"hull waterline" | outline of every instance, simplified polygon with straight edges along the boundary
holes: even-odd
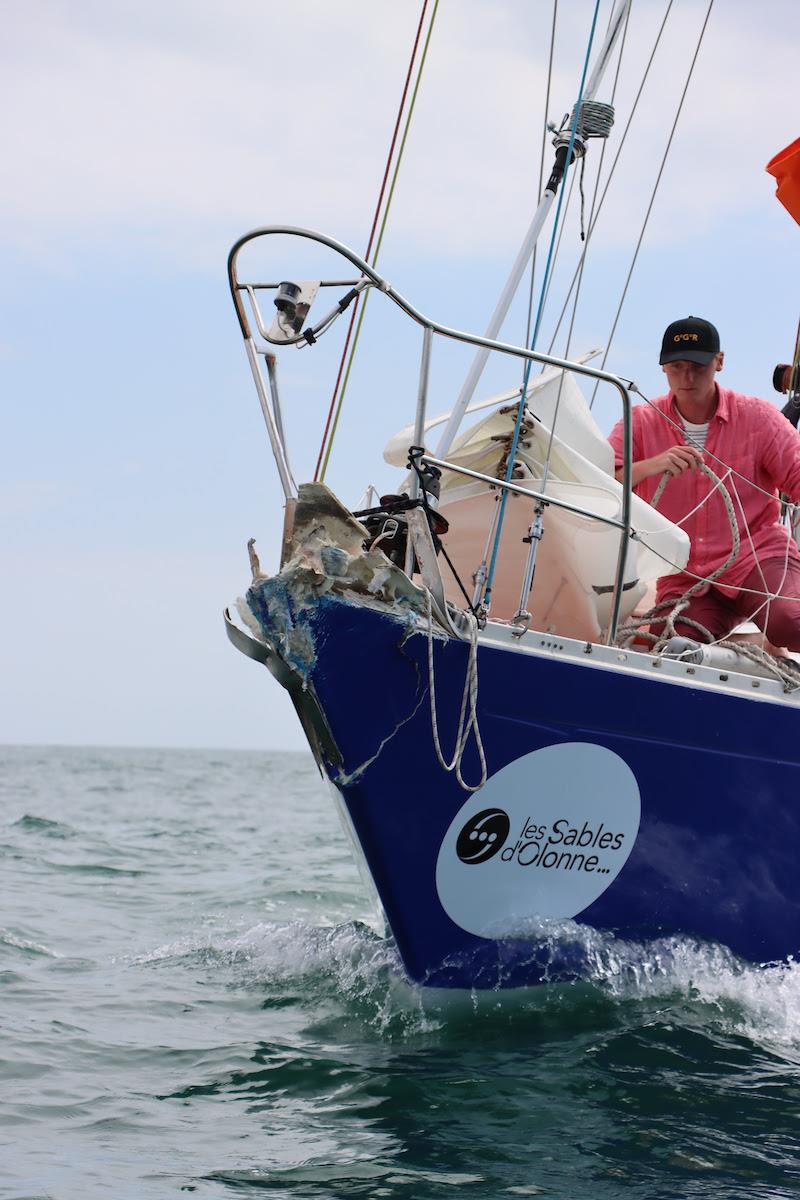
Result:
[[[306,654],[286,665],[329,731],[338,761],[314,739],[312,748],[343,803],[410,979],[432,986],[467,987],[511,986],[582,975],[595,929],[638,940],[683,933],[723,943],[745,959],[762,962],[786,957],[800,948],[800,885],[795,860],[800,837],[800,764],[793,707],[610,667],[587,654],[583,662],[481,642],[478,649],[479,726],[486,752],[489,782],[471,795],[436,760],[431,727],[427,635],[412,618],[331,594],[283,610],[283,628],[275,625],[274,580],[253,586],[247,600],[272,646],[286,642],[286,621]],[[470,647],[459,640],[435,637],[432,646],[442,741],[453,744]],[[463,773],[468,783],[481,773],[473,741],[464,753]],[[494,844],[481,849],[481,833]]]

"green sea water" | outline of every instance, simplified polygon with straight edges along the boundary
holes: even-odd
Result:
[[[724,948],[675,939],[646,947],[600,942],[592,978],[581,984],[482,994],[425,992],[405,982],[395,952],[373,929],[370,908],[323,782],[306,755],[148,750],[4,748],[0,751],[0,1020],[0,1197],[145,1200],[193,1192],[199,1197],[419,1198],[536,1196],[573,1198],[790,1197],[800,1195],[800,970],[795,964],[756,967],[738,962]]]

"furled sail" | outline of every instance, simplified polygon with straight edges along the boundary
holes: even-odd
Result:
[[[592,516],[621,519],[623,489],[614,477],[614,452],[597,426],[574,376],[552,369],[543,373],[528,389],[526,426],[517,452],[514,483],[524,488],[540,492],[552,433],[546,494],[581,508],[586,516],[548,505],[528,610],[533,614],[533,627],[563,636],[597,640],[608,621],[619,546],[619,531]],[[690,548],[687,534],[634,494],[631,520],[637,536],[629,549],[622,617],[632,612],[654,580],[685,566]],[[442,480],[440,510],[450,523],[445,545],[463,580],[469,581],[483,559],[498,492],[484,483],[447,471]],[[518,609],[527,546],[523,542],[533,517],[534,501],[516,495],[509,502],[493,590],[492,615],[502,619],[510,619]],[[459,436],[448,454],[448,462],[499,478],[503,476],[518,401],[498,409]],[[393,437],[383,455],[395,466],[405,465],[412,432],[410,427]],[[450,598],[457,600],[455,587]]]

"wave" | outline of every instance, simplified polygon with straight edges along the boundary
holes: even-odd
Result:
[[[58,952],[54,951],[43,945],[7,929],[0,928],[0,947],[21,951],[31,956],[54,958],[62,957]]]
[[[65,839],[73,836],[75,831],[67,825],[60,822],[30,814],[24,814],[19,819],[13,822],[11,827],[25,831],[41,833],[50,837]]]
[[[738,959],[723,946],[675,936],[645,943],[626,941],[566,921],[548,937],[582,941],[587,965],[585,978],[569,983],[547,983],[533,987],[479,992],[426,989],[407,981],[395,945],[358,920],[326,928],[296,921],[264,922],[240,930],[204,930],[134,957],[137,965],[204,965],[209,971],[228,970],[232,986],[260,989],[265,1008],[297,1003],[311,1007],[323,1000],[338,1001],[352,1018],[359,1019],[384,1038],[405,1038],[447,1032],[454,1036],[473,1029],[477,1019],[485,1035],[493,1026],[523,1025],[618,1020],[625,1014],[646,1020],[654,1007],[679,1021],[727,1035],[740,1036],[800,1059],[800,962],[754,965]]]
[[[673,999],[677,1004],[697,1010],[723,1032],[744,1036],[756,1042],[800,1050],[800,963],[793,960],[776,963],[752,964],[739,959],[724,946],[680,937],[673,937],[642,945],[630,942],[608,941],[603,962],[596,965],[596,981],[612,996],[621,1001]]]

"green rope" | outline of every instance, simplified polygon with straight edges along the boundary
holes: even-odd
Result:
[[[422,53],[418,72],[411,98],[401,141],[376,245],[370,264],[374,268],[377,263],[408,135],[423,71],[440,0],[435,1]],[[319,477],[320,481],[324,481],[339,421],[369,297],[369,290],[364,296],[358,319],[337,405]]]

